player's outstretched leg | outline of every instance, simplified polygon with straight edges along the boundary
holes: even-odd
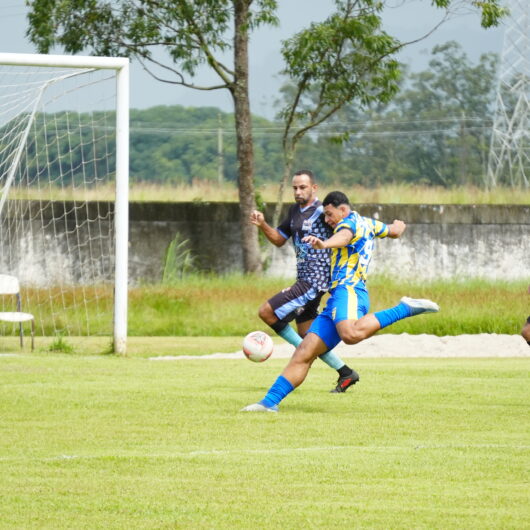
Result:
[[[337,323],[337,330],[342,340],[347,344],[356,344],[370,337],[380,330],[402,319],[425,313],[439,312],[439,306],[430,300],[422,299],[415,299],[408,297],[403,297],[396,306],[380,311],[373,313],[367,314],[357,320],[347,320]]]
[[[408,297],[402,297],[399,304],[397,306],[374,313],[374,315],[379,322],[381,327],[381,329],[390,325],[399,320],[424,313],[431,313],[438,312],[440,309],[437,303],[427,299],[416,299]]]

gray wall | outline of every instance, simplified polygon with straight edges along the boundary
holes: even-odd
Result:
[[[395,274],[402,278],[429,279],[459,277],[482,277],[494,279],[530,279],[530,206],[444,205],[391,205],[357,204],[354,208],[363,215],[390,222],[397,218],[406,222],[409,228],[400,240],[378,240],[370,272]],[[23,284],[46,285],[58,283],[95,283],[112,276],[113,249],[110,234],[114,205],[102,202],[80,207],[71,203],[48,203],[43,210],[37,201],[11,201],[0,231],[0,272],[18,274]],[[200,269],[223,273],[241,270],[242,256],[240,247],[239,208],[237,204],[196,202],[192,203],[130,203],[130,285],[161,280],[166,250],[176,234],[186,239]],[[263,250],[273,251],[268,274],[292,278],[295,270],[294,256],[290,242],[279,250],[264,241]],[[105,235],[102,239],[97,238],[87,219],[95,219]],[[266,217],[271,220],[273,205],[266,209]]]
[[[397,218],[406,222],[408,227],[404,237],[398,240],[378,240],[370,272],[397,274],[401,277],[426,279],[460,277],[480,277],[503,279],[530,278],[530,206],[448,205],[390,205],[358,204],[353,207],[363,215],[390,222]],[[240,270],[242,258],[239,243],[239,209],[237,204],[217,203],[178,203],[174,204],[132,203],[131,208],[130,266],[132,281],[160,279],[164,254],[169,243],[176,233],[189,240],[190,247],[202,268],[222,272]],[[280,249],[267,245],[269,251],[273,251],[271,265],[268,271],[271,275],[293,277],[295,265],[292,247],[289,243]],[[266,209],[266,217],[271,220],[273,205]]]

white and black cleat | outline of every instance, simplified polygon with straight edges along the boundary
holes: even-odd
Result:
[[[434,302],[430,300],[426,299],[416,299],[405,296],[401,298],[400,302],[404,304],[409,307],[411,312],[411,316],[413,316],[424,313],[434,313],[440,310],[439,306]]]
[[[277,405],[271,406],[273,407],[268,407],[259,402],[248,405],[242,409],[240,410],[243,412],[273,412],[277,413],[279,410]]]

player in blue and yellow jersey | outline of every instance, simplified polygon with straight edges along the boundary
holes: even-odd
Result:
[[[330,261],[330,251],[326,249],[316,249],[302,240],[310,234],[324,240],[332,235],[332,228],[324,222],[323,206],[316,196],[318,186],[311,170],[300,170],[295,173],[292,180],[292,186],[295,203],[290,207],[286,217],[277,228],[273,228],[265,220],[263,213],[256,210],[251,214],[250,221],[259,228],[271,243],[278,247],[283,246],[290,238],[293,243],[296,259],[296,282],[275,295],[261,305],[259,309],[259,316],[267,324],[282,338],[296,347],[300,344],[311,324],[318,314],[319,305],[322,297],[329,287]],[[328,351],[319,358],[338,372],[338,382],[331,392],[342,393],[359,379],[358,374],[344,363],[333,351]],[[296,323],[296,331],[289,324],[293,319]]]
[[[403,297],[398,305],[392,308],[369,314],[369,299],[365,284],[369,265],[373,251],[375,238],[399,238],[406,229],[405,223],[395,219],[392,224],[387,225],[376,220],[363,217],[351,209],[348,199],[342,192],[336,191],[328,194],[323,202],[325,220],[335,231],[328,240],[323,240],[313,235],[305,236],[304,241],[316,249],[332,249],[330,297],[324,310],[313,322],[301,344],[297,347],[293,356],[284,370],[261,401],[245,407],[242,411],[254,411],[277,412],[280,401],[303,382],[315,358],[336,346],[341,340],[348,344],[355,344],[371,336],[379,330],[401,319],[427,312],[438,312],[439,308],[437,304],[429,300]]]

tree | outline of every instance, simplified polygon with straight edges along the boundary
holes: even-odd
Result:
[[[495,88],[495,78],[497,58],[494,54],[482,54],[477,65],[472,65],[460,46],[452,41],[433,48],[428,70],[411,74],[406,88],[393,102],[399,120],[409,122],[409,129],[419,133],[409,140],[409,146],[401,151],[408,154],[410,167],[415,168],[413,175],[424,178],[431,184],[453,185],[480,184],[485,175],[489,142],[484,133],[491,128],[490,122],[493,111]],[[446,130],[444,136],[437,134],[420,134],[421,128],[434,130],[438,127]]]
[[[276,23],[277,0],[114,0],[26,0],[30,8],[28,35],[40,52],[46,53],[55,46],[62,46],[67,52],[75,53],[87,50],[96,55],[123,55],[138,59],[149,73],[158,80],[200,90],[228,89],[234,102],[238,166],[242,240],[245,272],[261,271],[261,262],[256,228],[247,221],[250,212],[255,206],[253,174],[253,147],[248,82],[248,45],[250,32],[259,25]],[[337,12],[322,23],[313,25],[285,43],[283,53],[286,63],[285,72],[294,87],[292,98],[282,112],[286,126],[284,138],[286,165],[291,164],[298,142],[307,132],[321,124],[348,102],[355,100],[365,106],[371,101],[389,99],[395,92],[399,69],[393,55],[408,43],[400,43],[381,30],[381,13],[387,0],[336,0]],[[483,27],[495,26],[504,13],[497,0],[432,0],[433,4],[451,14],[455,8],[464,7],[479,10]],[[207,86],[196,85],[193,80],[199,66],[206,64],[217,76],[220,83]],[[222,60],[223,52],[233,51],[233,63],[230,67]],[[170,58],[165,63],[156,53],[161,48]]]
[[[282,52],[286,65],[283,73],[289,81],[283,88],[284,105],[279,114],[284,123],[283,143],[284,155],[284,172],[280,186],[275,214],[275,222],[279,216],[284,187],[291,173],[292,164],[298,143],[308,132],[320,126],[347,105],[354,103],[363,110],[375,104],[386,104],[398,92],[401,69],[395,56],[402,48],[423,39],[435,30],[437,26],[424,36],[409,42],[400,42],[382,30],[382,12],[385,6],[385,0],[334,0],[338,10],[322,23],[316,23],[284,42]],[[434,5],[445,10],[445,20],[457,14],[459,10],[471,8],[480,11],[482,27],[496,26],[506,11],[499,6],[497,0],[432,0]],[[347,131],[343,138],[348,138]]]
[[[386,108],[373,110],[365,116],[359,128],[360,134],[353,135],[344,142],[344,163],[353,167],[352,172],[363,177],[365,184],[373,186],[386,183],[404,182],[446,186],[461,185],[481,185],[485,176],[495,88],[496,55],[483,53],[477,64],[472,64],[457,42],[449,42],[432,48],[432,57],[426,70],[407,75],[403,87]],[[358,110],[357,106],[345,106],[340,117],[348,122],[348,115]]]
[[[284,187],[291,173],[292,164],[298,143],[306,133],[322,124],[347,104],[355,100],[365,106],[375,101],[388,101],[398,90],[399,69],[397,60],[391,56],[399,49],[397,41],[381,30],[382,20],[376,13],[382,9],[382,3],[369,0],[336,0],[337,12],[321,23],[315,23],[284,42],[282,52],[286,66],[283,72],[289,79],[289,84],[283,88],[285,104],[279,114],[284,122],[283,144],[285,165],[275,213],[275,222],[279,216]]]
[[[263,24],[275,24],[276,0],[176,0],[169,2],[157,0],[28,0],[29,37],[41,53],[47,53],[56,46],[62,46],[66,52],[77,53],[85,50],[94,55],[126,56],[138,59],[149,73],[158,80],[199,90],[229,90],[234,103],[234,113],[237,142],[238,178],[244,270],[248,272],[261,272],[261,262],[256,227],[248,222],[249,214],[255,207],[255,195],[253,177],[253,147],[248,82],[248,50],[249,32]],[[198,68],[206,63],[219,79],[218,84],[203,86],[195,84],[193,80]],[[233,51],[233,64],[229,66],[222,61],[223,53]],[[163,50],[169,58],[165,63],[156,51]]]

